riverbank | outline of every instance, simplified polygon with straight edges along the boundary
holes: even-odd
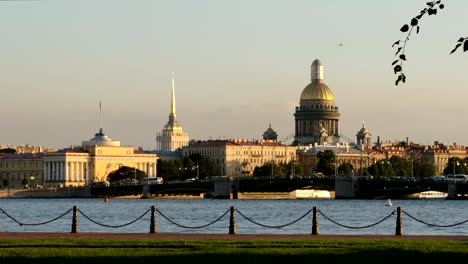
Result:
[[[287,235],[221,235],[205,234],[201,236],[197,234],[139,234],[138,238],[133,234],[114,234],[109,239],[109,234],[95,234],[91,238],[89,234],[67,234],[65,238],[52,238],[43,234],[41,238],[30,238],[29,234],[23,234],[29,238],[8,239],[0,237],[1,250],[0,255],[0,261],[7,263],[65,263],[69,264],[80,263],[138,263],[143,262],[220,264],[259,263],[308,262],[344,263],[348,262],[365,264],[410,262],[433,263],[444,263],[448,262],[465,263],[468,256],[468,243],[463,239],[439,239],[432,237],[428,240],[421,237],[408,239],[404,236],[398,236],[398,239],[377,237],[358,237],[340,236],[332,239],[319,236],[295,236],[291,238]]]
[[[306,240],[315,239],[340,240],[344,239],[359,240],[447,240],[468,241],[468,236],[448,235],[359,235],[340,235],[334,234],[317,235],[303,234],[234,234],[236,235],[222,234],[192,233],[157,233],[153,234],[147,233],[103,233],[105,232],[91,233],[87,232],[83,233],[47,232],[0,232],[0,239],[121,239],[125,240],[132,239],[145,239],[168,240]]]

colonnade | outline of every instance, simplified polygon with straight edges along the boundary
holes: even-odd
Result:
[[[44,182],[90,182],[90,162],[86,161],[44,161],[43,165],[44,175]]]
[[[88,161],[43,161],[43,167],[44,183],[51,182],[73,182],[77,183],[80,182],[84,183],[88,183],[93,181],[94,175],[91,175],[92,171],[92,163]],[[135,165],[136,169],[143,171],[149,177],[157,177],[157,169],[156,162],[136,162]]]

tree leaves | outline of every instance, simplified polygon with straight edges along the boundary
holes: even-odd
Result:
[[[401,48],[400,46],[395,54],[396,55],[402,50],[402,46]]]
[[[392,62],[394,72],[397,76],[395,83],[396,86],[401,82],[406,83],[406,76],[403,72],[403,66],[402,68],[403,61],[407,60],[405,52],[406,45],[410,38],[410,36],[414,28],[418,35],[420,31],[420,22],[424,15],[436,15],[438,10],[444,9],[444,4],[441,4],[441,0],[435,1],[427,1],[426,4],[428,6],[421,10],[419,14],[411,19],[409,24],[404,24],[400,29],[400,31],[407,34],[406,38],[397,41],[393,43],[392,47],[396,47],[395,56],[398,56],[398,59]],[[461,38],[458,42],[457,46],[453,49],[451,53],[455,52],[463,43],[464,52],[468,50],[468,38]]]
[[[408,24],[406,24],[402,26],[400,30],[402,32],[406,32],[410,29],[409,28]]]
[[[456,46],[454,47],[450,53],[451,54],[453,54],[463,43],[463,52],[464,52],[468,51],[468,37],[464,38],[462,38],[464,37],[460,38],[457,42]]]

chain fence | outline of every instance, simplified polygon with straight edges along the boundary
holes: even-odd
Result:
[[[306,213],[298,218],[297,219],[285,224],[281,225],[268,225],[260,223],[256,221],[255,221],[249,217],[248,217],[238,210],[236,209],[235,211],[245,219],[250,222],[263,227],[268,228],[278,228],[276,229],[284,228],[284,227],[292,225],[296,223],[305,217],[313,211],[311,210],[307,211]]]
[[[377,225],[383,222],[388,219],[395,214],[396,210],[392,211],[389,215],[378,221],[374,223],[368,225],[362,226],[350,226],[342,224],[332,219],[323,213],[322,211],[318,210],[318,211],[324,218],[333,223],[337,225],[345,228],[354,229],[360,229],[369,228]]]
[[[427,225],[431,227],[435,227],[444,228],[458,226],[464,224],[468,222],[468,219],[465,220],[457,223],[446,225],[440,225],[426,222],[415,217],[403,210],[402,211],[403,213],[412,219],[420,223]]]
[[[13,221],[17,223],[21,226],[36,226],[48,224],[57,220],[63,217],[72,211],[72,209],[70,209],[57,217],[47,221],[35,223],[25,223],[18,220],[14,217],[9,214],[3,209],[0,208],[0,211]]]
[[[225,211],[222,215],[213,221],[207,224],[202,225],[198,226],[188,226],[180,224],[171,219],[164,214],[158,209],[155,210],[165,219],[169,222],[179,227],[189,229],[199,229],[207,227],[219,221],[226,216],[227,212],[228,214],[230,210],[229,209]]]
[[[404,214],[413,220],[431,227],[448,228],[462,225],[468,223],[468,219],[457,223],[444,225],[441,224],[429,223],[414,216],[398,207],[398,210],[394,210],[389,214],[376,222],[361,226],[356,226],[346,225],[333,219],[320,210],[315,207],[311,210],[309,210],[297,218],[287,223],[278,225],[272,225],[260,222],[247,215],[241,211],[234,208],[233,206],[211,222],[196,226],[191,226],[182,224],[171,218],[161,211],[153,206],[137,217],[135,219],[125,223],[117,225],[110,225],[99,221],[74,206],[74,207],[52,219],[35,223],[27,222],[23,222],[0,207],[0,216],[3,214],[14,222],[21,226],[37,226],[49,224],[65,216],[71,212],[73,212],[72,227],[72,233],[77,232],[78,213],[86,219],[95,224],[103,227],[112,228],[119,228],[131,225],[140,220],[150,212],[151,212],[151,224],[150,233],[155,233],[156,219],[156,214],[158,214],[170,223],[180,228],[191,229],[201,229],[212,225],[224,219],[229,212],[231,213],[229,221],[229,234],[235,234],[236,227],[235,218],[235,212],[236,212],[247,221],[262,227],[269,228],[280,229],[295,224],[312,213],[313,215],[312,226],[313,234],[318,235],[318,214],[320,214],[323,218],[340,227],[351,229],[361,229],[370,228],[380,224],[388,219],[397,213],[397,231],[396,235],[402,235],[401,231],[402,219],[401,215]]]

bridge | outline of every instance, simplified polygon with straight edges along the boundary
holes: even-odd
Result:
[[[437,191],[452,193],[452,199],[466,199],[468,196],[468,183],[460,183],[451,185],[446,182],[422,181],[409,181],[405,179],[398,180],[378,179],[369,179],[365,177],[318,177],[314,176],[308,177],[281,177],[218,177],[207,180],[187,181],[174,181],[161,184],[141,185],[113,186],[107,187],[103,186],[91,188],[91,194],[95,197],[136,196],[146,195],[146,197],[161,196],[197,196],[209,198],[228,198],[237,199],[238,194],[253,193],[289,193],[295,190],[302,189],[309,189],[335,191],[335,198],[342,199],[350,199],[354,198],[361,199],[398,198],[405,198],[412,194],[430,190]]]

